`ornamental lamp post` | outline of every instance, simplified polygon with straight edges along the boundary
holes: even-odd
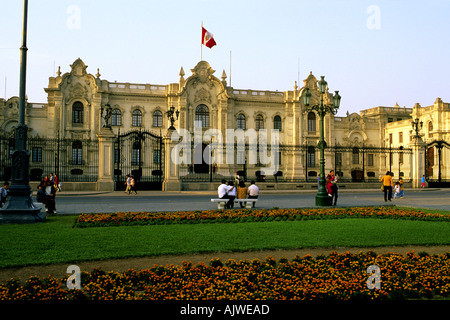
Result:
[[[319,187],[318,192],[315,199],[316,206],[331,206],[331,199],[328,195],[325,185],[325,160],[324,151],[326,147],[326,143],[324,139],[324,118],[327,113],[331,113],[335,115],[339,109],[341,97],[338,92],[340,91],[335,91],[332,101],[332,105],[324,105],[324,96],[327,92],[327,83],[324,78],[324,76],[321,76],[321,80],[319,82],[320,104],[315,105],[310,107],[311,93],[307,87],[305,90],[304,97],[304,105],[308,108],[307,112],[314,110],[319,114],[320,120],[320,139],[318,145],[320,152],[320,174]]]
[[[29,184],[29,162],[30,152],[26,150],[28,126],[25,123],[26,91],[26,75],[27,49],[26,40],[27,42],[27,27],[28,1],[24,0],[23,17],[23,22],[22,45],[20,49],[21,54],[20,59],[20,74],[19,97],[19,121],[15,131],[15,149],[12,156],[11,184],[5,205],[0,211],[0,223],[32,223],[45,221],[46,215],[41,212],[41,207],[34,206],[32,198],[32,190]]]
[[[416,118],[414,119],[416,120],[411,122],[412,128],[415,132],[414,138],[416,138],[416,139],[420,137],[419,132],[419,130],[423,128],[423,121],[420,121],[420,123],[418,118]],[[419,127],[420,125],[420,129]]]
[[[175,121],[178,120],[179,116],[179,112],[177,109],[175,112],[175,108],[173,106],[166,112],[168,117],[171,124],[171,125],[168,130],[176,130],[174,126]],[[176,119],[174,118],[176,117]],[[175,114],[175,117],[174,116]]]

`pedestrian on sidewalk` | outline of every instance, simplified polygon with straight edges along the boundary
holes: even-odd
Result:
[[[130,175],[126,175],[126,180],[124,184],[125,185],[126,185],[125,193],[131,194],[131,177]]]
[[[45,201],[46,212],[50,214],[51,215],[55,215],[56,213],[56,204],[55,200],[56,194],[56,190],[51,180],[47,180],[45,184],[46,203]]]
[[[421,187],[424,188],[425,188],[426,182],[425,176],[423,175],[421,179]]]
[[[389,171],[387,171],[385,175],[382,177],[380,181],[382,182],[383,188],[384,197],[384,201],[387,202],[387,200],[391,201],[392,197],[393,181],[392,177]]]
[[[403,198],[404,194],[404,188],[403,184],[404,184],[403,180],[400,176],[399,182],[398,180],[400,187],[400,189],[399,198]]]
[[[331,191],[331,202],[335,207],[337,203],[338,193],[338,188],[337,184],[338,180],[338,176],[334,174],[334,172],[332,169],[330,172]]]
[[[0,188],[0,208],[1,206],[2,208],[6,201],[8,193],[9,193],[9,182],[5,181],[7,182],[4,182],[4,186]]]
[[[135,194],[137,194],[136,187],[136,182],[133,176],[131,176],[130,185],[131,186],[130,189],[129,195],[130,194],[134,191]]]

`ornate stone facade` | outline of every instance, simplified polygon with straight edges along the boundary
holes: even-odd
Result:
[[[320,95],[316,77],[311,73],[303,82],[302,88],[295,83],[292,91],[266,91],[234,88],[227,85],[227,76],[224,70],[219,80],[208,62],[202,60],[191,70],[192,74],[186,80],[184,69],[180,70],[178,82],[162,85],[112,82],[101,78],[99,68],[95,75],[88,73],[86,64],[79,58],[70,66],[70,71],[62,74],[59,67],[56,77],[50,77],[48,87],[44,89],[48,96],[47,103],[26,103],[26,122],[29,128],[28,136],[68,139],[94,139],[105,136],[102,112],[108,104],[112,110],[108,121],[112,131],[111,140],[120,134],[134,130],[145,130],[161,136],[166,135],[170,122],[166,112],[172,107],[180,113],[175,125],[176,129],[185,129],[194,135],[196,128],[201,128],[203,133],[209,129],[217,129],[225,138],[227,129],[257,130],[266,129],[269,142],[271,130],[279,129],[280,159],[277,169],[283,173],[280,181],[316,180],[319,169],[319,153],[317,149],[319,138],[319,116],[313,111],[308,111],[303,102],[303,95],[307,87],[312,94],[311,104],[319,103]],[[428,158],[424,173],[431,179],[450,179],[449,149],[445,143],[450,143],[450,106],[438,98],[433,105],[426,107],[416,105],[412,108],[401,107],[397,104],[393,107],[376,107],[339,117],[329,114],[325,116],[326,172],[334,168],[344,180],[361,181],[376,180],[388,170],[394,172],[394,177],[403,176],[406,180],[419,178],[420,172],[413,170],[412,150],[415,142],[411,122],[417,118],[423,123],[420,134]],[[7,100],[0,99],[0,135],[8,136],[17,124],[18,98],[14,97]],[[220,162],[214,172],[228,177],[242,167]],[[249,177],[253,177],[260,168],[257,164],[249,164],[243,167]],[[332,94],[327,92],[324,103],[332,104]],[[444,141],[440,145],[440,165],[435,141]],[[204,137],[203,148],[211,142],[210,137]],[[114,148],[110,142],[108,148],[112,153]],[[82,154],[83,159],[89,160],[88,155]],[[180,169],[179,174],[186,172]]]

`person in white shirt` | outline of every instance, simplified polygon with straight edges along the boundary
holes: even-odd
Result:
[[[252,180],[247,192],[249,196],[248,198],[251,199],[257,199],[259,195],[259,188],[255,185],[255,181],[253,180]],[[253,209],[255,206],[255,201],[253,204]]]
[[[229,181],[228,184],[228,196],[230,200],[229,200],[227,204],[229,209],[230,208],[233,209],[234,207],[234,200],[236,197],[236,188],[233,181]]]
[[[224,180],[223,178],[222,183],[218,188],[218,195],[220,199],[230,199],[227,203],[226,202],[225,208],[229,208],[233,206],[234,204],[235,190],[234,193],[234,197],[231,199],[230,190],[235,189],[234,186],[227,185],[225,178]]]

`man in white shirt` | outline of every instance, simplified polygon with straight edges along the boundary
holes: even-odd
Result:
[[[253,180],[252,180],[247,192],[248,194],[248,198],[251,199],[257,199],[259,194],[259,188],[255,185],[255,181]],[[253,209],[255,206],[255,201],[253,204]]]
[[[231,199],[226,203],[225,208],[230,208],[234,204],[233,199],[234,201],[234,196],[232,199],[231,197],[228,193],[233,187],[226,184],[226,180],[224,179],[222,179],[222,183],[218,188],[218,195],[220,199]]]

